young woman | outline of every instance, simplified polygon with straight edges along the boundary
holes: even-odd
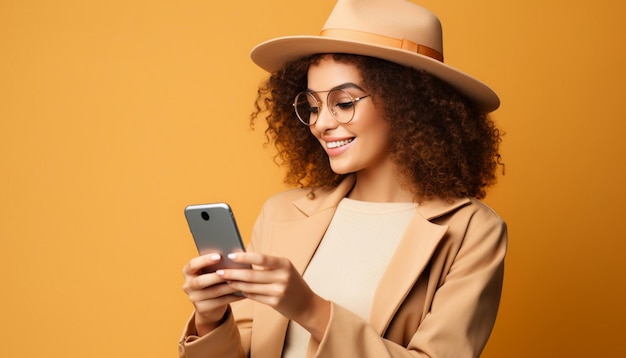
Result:
[[[196,308],[179,344],[180,357],[479,357],[493,326],[500,299],[506,243],[506,226],[500,217],[480,201],[487,187],[494,183],[499,162],[500,133],[487,113],[499,107],[498,97],[487,86],[442,62],[441,29],[436,16],[419,6],[400,0],[338,1],[320,36],[285,37],[266,42],[253,49],[252,59],[272,75],[260,88],[253,122],[265,114],[267,132],[287,170],[286,181],[300,187],[269,198],[257,220],[247,253],[228,254],[230,260],[253,265],[254,269],[230,269],[202,275],[202,268],[224,259],[217,253],[194,258],[184,267],[184,290]]]

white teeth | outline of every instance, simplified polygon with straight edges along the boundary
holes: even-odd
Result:
[[[339,141],[329,142],[327,143],[327,147],[330,149],[340,147],[349,143],[353,141],[352,137],[351,139]]]

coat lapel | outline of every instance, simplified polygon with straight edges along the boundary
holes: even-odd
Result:
[[[292,263],[302,275],[316,250],[323,236],[334,213],[333,209],[328,209],[311,217],[287,223],[275,223],[271,226],[273,235],[272,240],[273,245],[271,251],[273,255],[281,257],[289,257]]]
[[[285,205],[294,205],[302,215],[297,215],[287,221],[272,221],[266,240],[271,241],[270,246],[266,248],[269,254],[279,257],[288,257],[301,275],[308,265],[324,235],[336,210],[338,203],[349,192],[355,179],[347,178],[340,185],[329,192],[319,192],[316,199],[311,200],[305,197],[292,203],[285,203]],[[263,357],[281,357],[288,320],[268,306],[257,304],[255,316],[263,318],[256,321],[252,340],[253,350]]]
[[[286,223],[278,222],[273,223],[271,229],[271,246],[269,254],[279,257],[289,257],[295,268],[302,274],[314,253],[335,210],[326,210],[311,217],[290,221]],[[255,316],[263,318],[254,322],[253,342],[253,352],[263,352],[258,356],[267,357],[281,357],[288,323],[286,318],[268,306],[257,304]]]
[[[289,257],[296,268],[302,274],[308,265],[332,220],[338,204],[350,190],[355,182],[352,176],[344,180],[335,188],[327,192],[319,192],[314,200],[305,197],[291,203],[303,214],[301,218],[287,222],[275,223],[272,228],[272,240],[274,244],[272,250],[278,256]]]
[[[447,226],[439,226],[431,223],[422,218],[419,214],[415,214],[411,221],[392,258],[388,267],[383,275],[375,293],[372,303],[372,309],[370,313],[370,323],[379,334],[383,334],[395,312],[399,307],[408,291],[412,288],[415,282],[424,269],[437,245],[447,230]]]
[[[379,334],[383,334],[397,310],[430,260],[437,246],[448,230],[448,226],[437,225],[429,221],[466,204],[469,199],[461,199],[451,202],[446,202],[439,200],[432,200],[420,204],[415,214],[411,219],[401,240],[376,290],[372,303],[372,310],[370,314],[370,323]]]

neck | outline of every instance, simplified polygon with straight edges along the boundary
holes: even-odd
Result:
[[[372,202],[411,202],[415,201],[415,196],[401,181],[398,174],[394,171],[389,170],[375,175],[365,171],[357,172],[355,185],[348,195],[348,198],[356,200]]]

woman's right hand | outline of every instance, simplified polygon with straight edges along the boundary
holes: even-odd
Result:
[[[185,280],[183,286],[183,291],[187,294],[195,309],[195,323],[198,336],[203,336],[219,326],[225,314],[229,303],[243,299],[243,297],[232,295],[237,291],[228,286],[225,281],[215,273],[202,273],[203,268],[218,263],[222,258],[220,254],[216,253],[211,253],[191,259],[183,269],[183,273]]]

